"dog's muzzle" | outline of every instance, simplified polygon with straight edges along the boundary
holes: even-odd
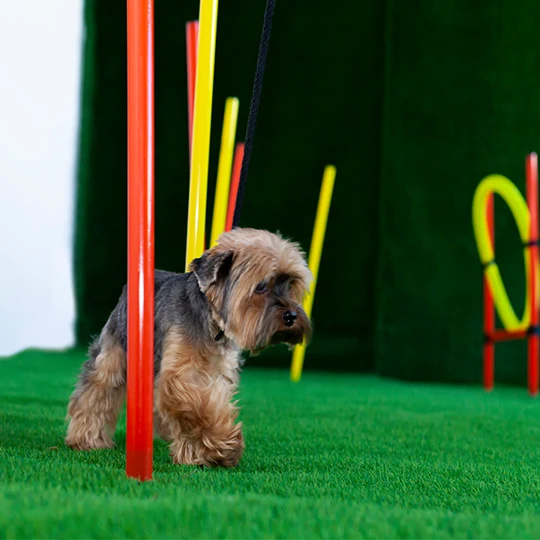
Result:
[[[283,321],[287,327],[289,327],[293,326],[298,316],[296,312],[294,311],[289,311],[289,310],[284,312],[282,316],[283,320]]]

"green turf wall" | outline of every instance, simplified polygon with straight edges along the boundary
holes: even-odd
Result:
[[[338,0],[324,6],[324,13],[307,0],[277,3],[263,94],[241,225],[277,230],[297,240],[308,250],[324,165],[334,162],[338,172],[314,312],[316,334],[306,366],[369,370],[374,368],[373,342],[375,314],[374,282],[377,240],[383,69],[383,5],[375,1],[355,5],[345,0]],[[87,0],[85,8],[86,29],[84,82],[79,179],[76,254],[77,308],[77,338],[83,346],[103,325],[126,279],[126,108],[125,2]],[[155,25],[156,93],[156,266],[180,272],[184,266],[189,171],[188,160],[185,54],[185,21],[198,18],[198,1],[156,1]],[[240,98],[239,136],[244,137],[265,4],[263,0],[221,2],[219,10],[209,193],[211,214],[224,105],[227,95]],[[253,361],[275,365],[289,364],[290,354],[282,347]]]
[[[527,152],[540,150],[540,99],[540,33],[537,27],[540,5],[532,0],[515,3],[498,0],[483,2],[456,0],[449,2],[424,2],[418,1],[390,1],[386,14],[385,87],[379,227],[380,246],[377,275],[377,368],[381,374],[409,379],[476,382],[481,379],[482,307],[481,271],[472,232],[471,209],[473,193],[479,181],[488,174],[497,173],[509,176],[524,192],[524,159]],[[497,259],[519,316],[523,309],[524,279],[523,261],[516,226],[504,202],[496,200]],[[523,384],[526,373],[526,349],[523,342],[497,345],[497,380]]]
[[[540,149],[536,135],[540,112],[540,34],[536,27],[540,5],[529,0],[519,4],[495,0],[491,2],[350,1],[316,2],[277,2],[261,108],[241,225],[280,230],[308,249],[322,172],[326,163],[335,163],[338,173],[314,310],[315,336],[305,367],[369,371],[406,379],[479,383],[481,379],[482,307],[481,273],[471,228],[471,201],[476,184],[487,174],[501,172],[523,186],[525,153]],[[77,337],[82,346],[102,326],[126,278],[126,113],[125,2],[86,0],[85,64],[76,239]],[[184,22],[198,17],[196,1],[159,0],[156,9],[156,266],[181,271],[184,265],[188,186]],[[220,5],[217,45],[209,193],[211,210],[225,97],[236,94],[240,100],[239,134],[244,134],[264,8],[264,0],[230,1]],[[508,209],[496,201],[498,259],[511,296],[520,314],[523,303],[523,265],[516,228]],[[523,384],[525,380],[525,344],[511,343],[497,347],[497,381]],[[286,366],[291,356],[280,348],[249,362]]]

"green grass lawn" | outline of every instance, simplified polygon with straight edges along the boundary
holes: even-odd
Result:
[[[83,357],[80,353],[50,353],[30,351],[0,362],[0,538],[300,538],[540,538],[540,401],[528,398],[525,388],[499,389],[487,396],[481,389],[407,384],[359,376],[307,374],[298,386],[289,382],[287,372],[246,368],[242,378],[241,401],[247,449],[241,465],[233,470],[202,470],[171,465],[165,444],[155,443],[155,481],[143,484],[124,478],[124,418],[117,433],[118,449],[88,453],[75,453],[63,445],[65,406]]]

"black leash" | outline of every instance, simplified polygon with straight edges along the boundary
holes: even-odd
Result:
[[[239,227],[239,225],[247,178],[255,131],[256,123],[260,101],[265,67],[271,32],[273,15],[275,4],[275,0],[267,0],[264,18],[263,27],[257,63],[254,81],[253,90],[248,119],[245,142],[244,152],[233,221],[233,228]]]

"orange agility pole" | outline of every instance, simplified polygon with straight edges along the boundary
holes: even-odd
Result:
[[[483,357],[484,387],[486,391],[491,391],[494,387],[494,366],[495,340],[494,336],[495,328],[495,314],[494,301],[489,286],[488,280],[485,274],[483,280],[484,310],[484,333],[485,337],[483,349]],[[495,248],[494,219],[494,194],[489,195],[486,212],[487,216],[488,229],[493,247]]]
[[[531,153],[526,156],[526,200],[530,218],[529,223],[529,240],[524,247],[530,253],[527,276],[529,281],[530,295],[529,299],[530,321],[528,328],[512,330],[495,329],[495,320],[494,298],[489,286],[487,276],[484,272],[484,333],[483,360],[483,374],[484,390],[491,391],[494,387],[495,343],[505,341],[527,339],[528,343],[527,368],[528,391],[531,396],[537,396],[539,389],[540,315],[539,290],[538,282],[540,269],[539,262],[538,239],[539,235],[538,212],[538,161],[536,153]],[[494,218],[493,193],[487,199],[486,214],[489,236],[494,247]]]
[[[187,62],[187,85],[188,107],[188,123],[189,143],[190,157],[191,155],[193,127],[194,104],[197,61],[198,41],[199,25],[199,21],[191,21],[186,23],[186,40]]]
[[[231,180],[226,222],[225,231],[229,231],[232,229],[233,225],[235,211],[239,185],[245,145],[242,143],[237,143],[235,150]]]
[[[154,42],[154,0],[127,0],[128,134],[128,272],[127,285],[128,305],[127,324],[128,332],[127,355],[127,413],[126,468],[127,476],[143,481],[152,479],[153,441],[154,314]]]
[[[537,396],[539,388],[539,376],[538,372],[539,350],[539,324],[538,279],[539,264],[538,255],[538,236],[539,232],[538,223],[538,162],[536,153],[532,153],[527,156],[526,163],[526,190],[527,202],[530,214],[530,238],[529,242],[530,256],[531,303],[531,320],[528,335],[528,379],[529,393]]]

